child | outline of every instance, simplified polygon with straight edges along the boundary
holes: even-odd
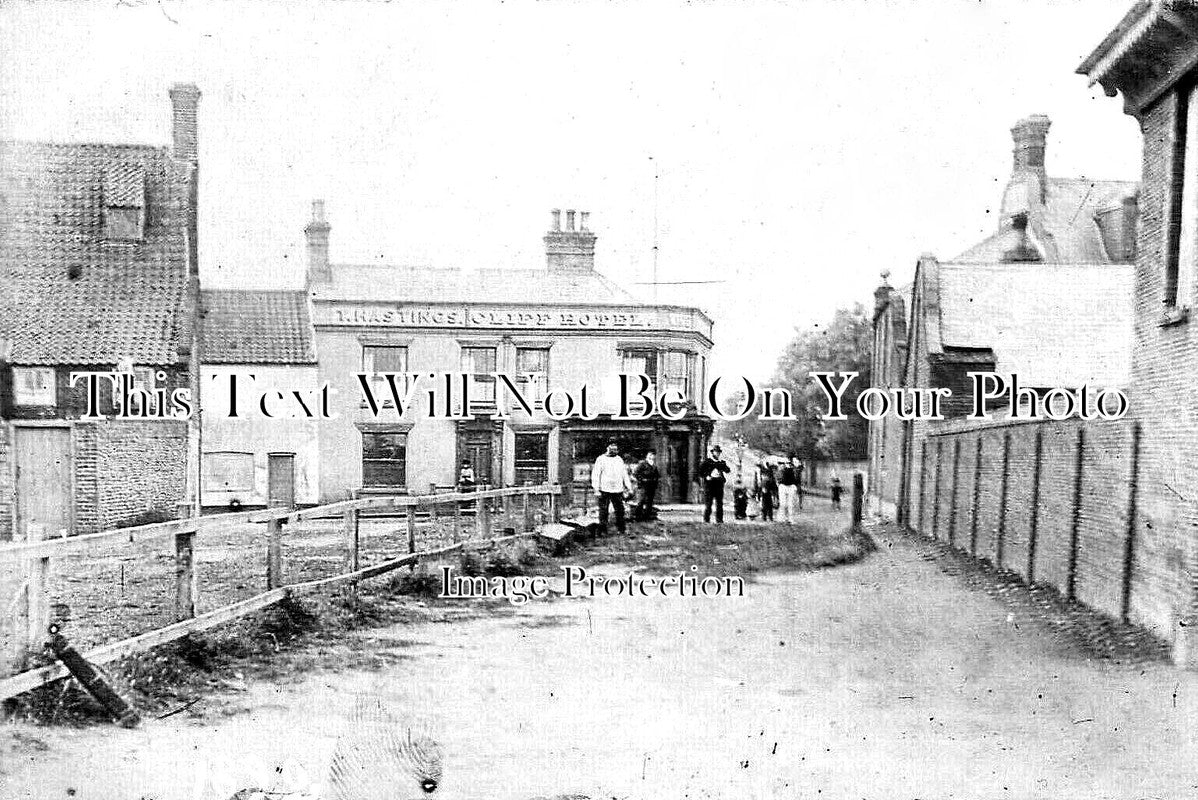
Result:
[[[734,519],[743,520],[747,518],[748,492],[740,478],[736,478],[733,491]]]
[[[841,506],[841,498],[843,491],[843,487],[840,480],[836,475],[831,479],[830,488],[832,505],[834,509],[839,509]]]
[[[759,501],[761,505],[762,521],[773,521],[778,489],[772,465],[764,464],[761,468],[761,476],[759,488]]]

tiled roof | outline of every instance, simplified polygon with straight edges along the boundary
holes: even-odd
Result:
[[[1031,220],[1032,233],[1045,239],[1046,261],[1064,264],[1090,264],[1113,263],[1104,246],[1100,230],[1094,218],[1095,213],[1135,193],[1139,184],[1128,181],[1092,180],[1082,178],[1049,178],[1044,206],[1036,209],[1035,219]],[[953,262],[988,263],[998,262],[1021,238],[1020,234],[1008,227],[970,248],[955,258]]]
[[[1133,266],[1125,264],[1070,265],[1044,264],[977,264],[940,263],[939,273],[940,341],[944,347],[989,348],[995,352],[998,373],[1017,373],[1021,384],[1030,387],[1125,387],[1129,382],[1133,316],[1132,302],[1134,286]]]
[[[202,328],[201,361],[210,364],[316,364],[312,327],[305,293],[301,291],[247,290],[202,291]]]
[[[21,364],[115,365],[125,357],[140,365],[170,365],[185,359],[190,346],[191,315],[187,295],[188,166],[174,160],[165,149],[132,145],[64,144],[0,141],[0,337],[11,340],[11,362]],[[105,192],[116,193],[124,204],[145,207],[145,237],[141,242],[105,242],[102,235]],[[141,203],[136,196],[137,187],[145,187]]]
[[[638,303],[632,295],[595,271],[553,272],[543,269],[497,269],[467,270],[412,267],[332,265],[333,283],[313,286],[313,297],[317,299],[370,300],[381,298],[392,300],[447,301],[487,303],[526,303],[551,302],[567,304],[626,305]]]

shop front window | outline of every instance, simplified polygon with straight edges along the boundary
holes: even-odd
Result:
[[[549,474],[548,456],[549,450],[548,443],[549,433],[517,433],[515,437],[515,485],[540,484],[547,482]]]
[[[377,488],[397,488],[406,486],[406,433],[386,433],[362,432],[362,443],[363,486]]]

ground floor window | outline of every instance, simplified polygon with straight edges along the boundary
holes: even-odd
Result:
[[[362,441],[363,487],[401,488],[406,485],[406,433],[390,432],[362,432]]]
[[[548,458],[549,448],[549,433],[516,433],[515,438],[515,485],[540,484],[548,482],[549,470]]]
[[[253,454],[246,452],[208,452],[203,455],[203,481],[204,489],[210,491],[251,491],[254,486],[254,471]]]

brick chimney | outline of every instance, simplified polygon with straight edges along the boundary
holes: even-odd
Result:
[[[1025,118],[1017,122],[1011,130],[1014,145],[1013,152],[1013,175],[1030,172],[1036,174],[1044,185],[1047,177],[1045,165],[1046,141],[1051,122],[1047,115],[1037,114]]]
[[[544,238],[547,257],[547,266],[550,271],[581,272],[593,270],[596,236],[589,229],[589,212],[566,211],[565,229],[562,228],[561,211],[555,208],[551,213],[551,228]],[[575,228],[577,218],[578,228]]]
[[[175,157],[193,164],[198,164],[198,136],[197,113],[201,93],[195,84],[187,83],[176,83],[170,88],[169,93],[173,109],[172,122],[173,152]]]
[[[307,242],[308,261],[307,274],[307,281],[309,285],[317,283],[329,283],[332,279],[329,257],[329,236],[331,228],[325,217],[324,200],[317,199],[312,202],[312,219],[304,229]]]

